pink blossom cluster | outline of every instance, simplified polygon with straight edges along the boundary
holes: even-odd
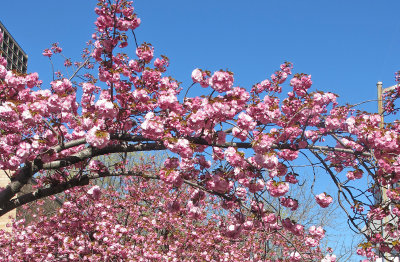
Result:
[[[289,208],[293,211],[297,209],[298,207],[298,202],[297,200],[290,197],[282,197],[281,199],[280,197],[280,201],[281,205]]]
[[[327,207],[332,203],[333,199],[332,197],[324,192],[320,194],[315,196],[316,201],[322,208],[326,208]]]
[[[148,63],[153,59],[154,53],[154,49],[150,44],[144,43],[146,44],[143,44],[136,49],[136,53],[139,58],[140,59],[147,63]]]
[[[217,71],[216,70],[210,79],[210,86],[215,90],[220,93],[229,91],[233,85],[234,80],[233,75],[234,74],[228,71]]]
[[[354,170],[356,171],[351,171],[347,172],[346,176],[349,180],[353,180],[362,178],[363,174],[364,173],[360,170]]]
[[[336,262],[336,257],[337,259],[336,255],[327,254],[321,261],[322,262]]]
[[[211,218],[207,210],[217,210],[230,215],[226,218],[213,220],[213,242],[207,243],[207,247],[221,245],[221,250],[227,250],[217,254],[206,247],[204,254],[193,256],[205,260],[215,256],[222,260],[233,261],[230,251],[251,260],[244,254],[257,254],[258,250],[244,244],[246,251],[233,251],[228,246],[228,236],[240,239],[244,234],[251,237],[266,231],[274,236],[267,236],[281,248],[282,254],[294,261],[303,260],[314,251],[317,255],[313,258],[335,261],[333,256],[323,256],[317,251],[322,233],[318,228],[304,233],[304,226],[287,218],[278,208],[273,212],[264,208],[265,200],[258,197],[265,192],[279,198],[279,203],[288,213],[295,210],[303,203],[285,195],[304,181],[311,180],[305,172],[297,172],[302,165],[314,170],[316,166],[325,169],[349,200],[349,211],[357,214],[353,219],[368,220],[392,220],[393,226],[386,224],[381,229],[397,238],[399,222],[391,218],[399,215],[399,191],[391,186],[400,181],[400,122],[395,121],[381,128],[382,116],[355,110],[352,106],[339,106],[336,94],[312,90],[311,74],[292,74],[292,63],[284,63],[271,76],[250,88],[235,87],[233,72],[194,69],[191,76],[194,83],[203,87],[201,96],[182,95],[180,83],[168,75],[169,58],[162,56],[154,59],[154,47],[147,42],[135,43],[137,49],[130,50],[131,36],[125,32],[135,30],[140,24],[131,2],[126,0],[114,1],[98,0],[96,30],[82,54],[83,62],[62,59],[66,66],[76,71],[70,76],[64,76],[63,71],[55,72],[53,81],[43,86],[37,73],[20,74],[7,69],[7,60],[0,56],[0,169],[13,171],[13,182],[0,193],[0,204],[5,207],[16,206],[21,201],[13,199],[27,179],[33,177],[38,180],[37,188],[47,192],[55,188],[68,188],[73,182],[88,176],[111,176],[129,170],[129,160],[108,166],[96,157],[114,154],[119,156],[138,151],[143,152],[164,150],[170,153],[162,168],[141,175],[165,183],[164,197],[186,190],[186,184],[199,190],[186,200],[177,198],[157,203],[167,203],[165,209],[174,211],[155,218],[147,217],[142,204],[136,203],[135,212],[147,218],[138,225],[148,229],[158,246],[150,248],[136,247],[128,251],[109,232],[122,236],[130,230],[108,216],[120,210],[107,211],[108,202],[92,212],[110,223],[102,224],[98,221],[92,225],[67,220],[67,211],[78,213],[72,200],[64,205],[61,219],[88,229],[91,233],[62,237],[65,231],[52,242],[65,246],[62,259],[74,259],[104,249],[122,254],[110,258],[103,254],[105,260],[125,259],[129,255],[149,260],[158,260],[172,257],[179,261],[178,253],[184,253],[181,240],[170,230],[160,240],[162,223],[177,224],[175,220],[189,222]],[[373,235],[372,230],[366,245],[360,248],[360,254],[373,259],[375,249],[396,250],[398,245]],[[196,246],[197,241],[206,242],[209,235],[191,227],[184,233],[197,239],[189,244]],[[57,44],[53,45],[42,53],[55,63],[63,49]],[[314,198],[322,208],[328,208],[335,197],[322,192]],[[106,194],[94,187],[85,191],[85,200],[98,201]],[[284,241],[283,237],[270,232],[288,234],[306,247],[294,249]],[[365,201],[379,193],[378,185],[388,187],[385,201]],[[356,179],[373,178],[373,183],[360,191]],[[385,101],[392,104],[400,95],[396,89]],[[43,220],[59,230],[74,227]],[[141,235],[134,235],[135,241],[151,246]],[[35,249],[28,245],[21,252],[34,255]],[[239,216],[246,208],[253,211],[251,215]],[[202,195],[203,191],[213,195],[211,201]],[[209,209],[203,208],[207,199],[213,204]],[[100,245],[92,248],[88,238]],[[40,259],[56,260],[47,254]],[[270,253],[271,261],[279,255]],[[153,208],[162,213],[163,207]]]
[[[169,66],[169,59],[167,57],[163,56],[162,59],[158,58],[156,58],[154,62],[154,66],[162,72],[165,72],[167,67]]]
[[[94,147],[101,148],[103,148],[108,145],[108,144],[110,140],[110,134],[106,131],[101,130],[99,127],[95,126],[89,130],[86,136],[86,141],[91,145]]]
[[[175,153],[179,154],[181,157],[186,158],[191,158],[193,155],[193,150],[190,146],[190,144],[188,140],[186,139],[178,139],[177,141],[173,141],[171,142],[167,140],[165,140],[166,147],[172,152]]]
[[[279,197],[285,195],[289,190],[289,183],[285,182],[277,182],[273,180],[269,180],[266,184],[266,187],[271,196],[275,197]]]
[[[50,216],[43,215],[43,210],[39,209],[38,220],[25,225],[24,220],[16,221],[12,224],[11,232],[0,231],[0,242],[2,246],[0,253],[1,258],[12,261],[75,260],[79,259],[91,261],[100,259],[115,260],[138,260],[150,261],[154,260],[165,261],[169,260],[184,261],[189,257],[198,261],[216,259],[220,261],[265,261],[264,257],[271,258],[271,262],[277,259],[282,259],[295,251],[302,258],[319,260],[325,256],[318,250],[300,244],[293,248],[293,243],[302,243],[302,235],[294,236],[292,244],[285,244],[285,239],[279,234],[287,234],[286,230],[278,234],[264,231],[261,223],[242,214],[225,216],[209,213],[211,218],[207,224],[197,223],[208,210],[213,210],[212,206],[204,208],[206,197],[203,191],[197,190],[171,193],[167,185],[159,184],[143,179],[128,178],[123,181],[126,193],[116,193],[113,188],[102,188],[95,184],[85,191],[73,189],[66,193],[66,200],[59,211]],[[266,251],[258,244],[269,240],[274,234],[276,248]],[[277,220],[271,216],[270,224]],[[163,206],[168,205],[175,209],[168,209]],[[181,212],[185,212],[184,217]]]
[[[101,191],[99,186],[96,185],[92,187],[87,191],[87,194],[91,196],[95,200],[99,200],[99,199],[101,195]]]
[[[210,78],[209,80],[210,73],[207,71],[202,71],[201,69],[195,68],[197,69],[193,70],[191,76],[194,83],[198,83],[203,87],[205,88],[209,86],[210,84]]]
[[[146,114],[145,119],[141,126],[143,131],[143,135],[153,139],[157,139],[161,138],[164,133],[164,127],[162,123],[162,120],[154,115],[154,113],[150,112]]]
[[[216,174],[211,177],[211,179],[207,182],[207,186],[209,189],[219,193],[224,193],[228,192],[232,189],[233,185],[233,183],[222,177],[218,174]]]

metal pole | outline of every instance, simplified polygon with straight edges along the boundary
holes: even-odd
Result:
[[[382,84],[383,83],[379,81],[376,85],[377,85],[378,103],[378,114],[379,114],[381,118],[381,123],[380,121],[379,127],[383,129],[384,127],[383,105],[383,94],[387,92],[389,92],[395,90],[398,86],[397,84],[383,89]],[[382,203],[388,202],[389,200],[387,196],[387,191],[389,187],[390,189],[390,184],[386,187],[382,186],[381,189],[381,199]],[[386,237],[383,228],[388,222],[388,220],[386,217],[381,221],[382,231],[382,235],[385,239]],[[389,258],[391,254],[387,253],[383,253],[384,257],[382,259],[382,261],[386,261],[385,257],[388,256]]]
[[[378,114],[380,115],[381,119],[379,126],[379,127],[383,129],[384,127],[383,103],[383,93],[386,92],[393,90],[395,86],[393,86],[383,89],[382,87],[383,85],[381,81],[378,81],[376,85],[377,85],[378,103]],[[388,201],[387,192],[388,188],[382,185],[381,190],[381,202],[384,203]],[[384,231],[384,227],[387,223],[388,222],[386,216],[381,222],[382,238],[386,238],[385,232]],[[389,257],[390,255],[391,254],[384,252],[386,253],[380,254],[384,257],[382,257],[382,261],[386,261],[385,257]],[[390,186],[389,184],[388,187]]]
[[[378,81],[376,85],[377,86],[377,90],[378,108],[378,113],[381,118],[381,120],[379,126],[381,128],[385,127],[384,126],[383,111],[382,90],[383,92],[382,87],[383,83],[380,81]],[[386,191],[385,187],[382,186],[380,192],[381,195],[379,200],[383,202],[384,202]],[[380,228],[383,237],[385,237],[384,232],[385,218],[382,222],[381,220],[381,230]],[[382,257],[382,261],[386,261],[385,256],[387,254],[379,252]]]
[[[380,81],[376,83],[377,87],[378,103],[378,113],[381,117],[380,128],[383,128],[384,124],[383,113],[383,109],[382,92],[382,82]]]

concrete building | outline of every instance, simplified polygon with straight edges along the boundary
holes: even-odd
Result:
[[[6,58],[8,63],[6,68],[9,70],[14,70],[20,73],[26,73],[27,69],[27,65],[28,57],[26,53],[22,49],[5,27],[0,21],[0,28],[3,35],[3,41],[0,45],[0,55]],[[0,217],[0,229],[10,230],[10,228],[6,228],[6,224],[9,223],[12,219],[16,218],[16,210],[13,210],[8,213]],[[10,181],[9,177],[10,173],[5,172],[4,170],[0,170],[0,187],[6,187]]]
[[[8,31],[5,27],[0,20],[0,28],[3,34],[3,41],[0,45],[0,52],[1,56],[6,57],[8,62],[7,67],[8,70],[14,70],[20,73],[27,73],[27,68],[28,56]]]
[[[5,226],[12,221],[11,220],[16,218],[16,208],[5,215],[1,216],[0,217],[0,231],[1,229],[6,230],[11,230],[11,228]],[[10,180],[8,176],[5,171],[1,170],[0,171],[0,187],[5,187],[9,184]]]

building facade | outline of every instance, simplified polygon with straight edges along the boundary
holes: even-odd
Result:
[[[14,70],[20,73],[27,73],[27,68],[28,56],[20,46],[15,40],[5,27],[0,20],[0,28],[3,34],[3,41],[0,45],[0,56],[7,58],[7,70]]]
[[[9,227],[7,227],[7,224],[11,222],[11,220],[16,218],[16,211],[15,209],[2,216],[0,216],[0,230],[6,230],[10,231],[12,229]],[[9,184],[10,180],[7,173],[5,171],[1,170],[0,171],[0,187],[4,188],[5,187]]]
[[[3,42],[0,43],[0,55],[7,59],[7,69],[16,71],[16,72],[25,74],[27,70],[27,65],[28,57],[27,55],[15,40],[2,23],[0,21],[0,29],[3,36]],[[11,220],[16,218],[16,210],[13,210],[8,213],[0,217],[0,229],[7,230],[11,230],[11,228],[5,226],[12,221]],[[5,187],[9,184],[10,180],[10,174],[0,169],[0,187]]]

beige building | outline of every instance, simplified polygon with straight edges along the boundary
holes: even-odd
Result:
[[[15,219],[16,217],[16,208],[5,215],[1,216],[0,219],[0,231],[1,229],[6,230],[10,230],[10,228],[5,226],[8,224],[6,223],[10,223],[12,219]],[[5,171],[1,170],[0,171],[0,187],[5,187],[9,184],[10,180],[7,175]]]
[[[7,70],[14,70],[20,73],[26,73],[27,69],[27,65],[28,57],[26,53],[22,49],[5,27],[0,21],[0,29],[3,35],[3,41],[0,45],[0,55],[6,58],[8,63],[7,66]],[[6,226],[7,223],[11,222],[11,220],[16,218],[16,210],[13,210],[8,213],[0,217],[0,229],[4,229],[9,230]],[[9,184],[10,180],[5,171],[0,170],[0,187],[5,187]]]
[[[35,217],[38,213],[37,209],[40,208],[41,210],[40,214],[51,215],[55,213],[62,206],[63,202],[59,197],[55,197],[55,199],[47,198],[42,198],[43,202],[39,205],[36,201],[23,205],[26,207],[20,207],[15,209],[0,217],[0,230],[11,231],[11,227],[7,227],[7,224],[11,224],[13,219],[24,219],[25,223],[29,223],[33,220],[35,220]],[[11,174],[0,169],[0,187],[6,187],[10,181],[9,177]],[[26,185],[21,188],[21,194],[25,194],[33,191],[34,187],[37,183],[33,178]]]

